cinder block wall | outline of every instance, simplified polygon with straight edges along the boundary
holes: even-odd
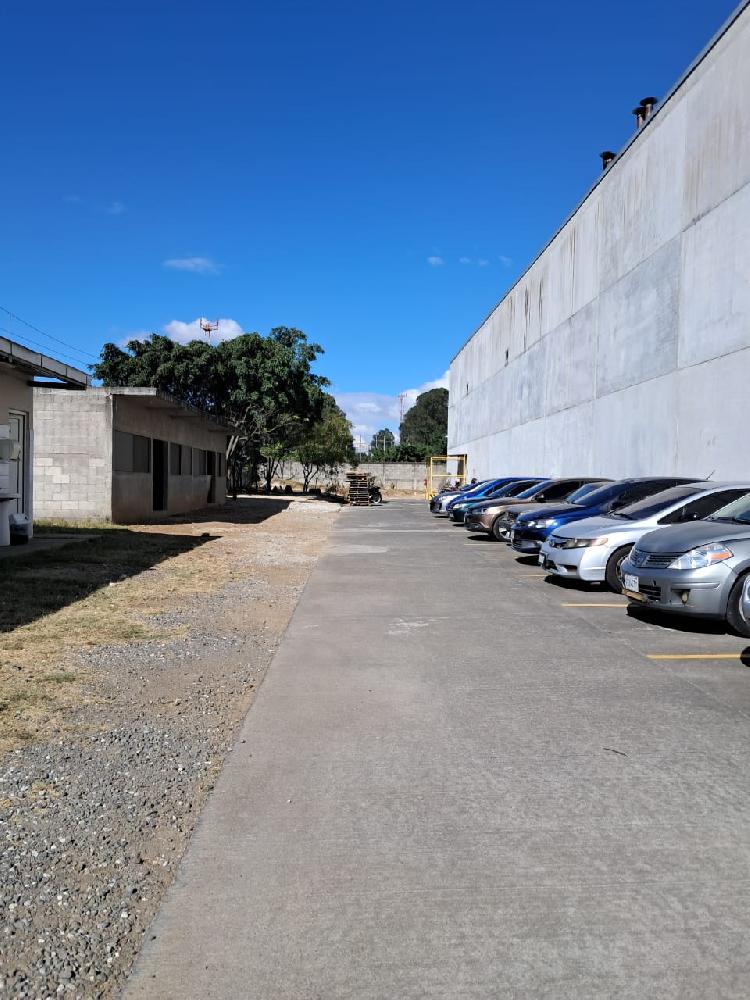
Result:
[[[450,368],[449,452],[468,454],[469,474],[648,475],[715,476],[716,480],[750,478],[746,413],[750,382],[750,238],[750,7],[746,7],[613,165],[562,229],[456,356]]]
[[[356,471],[372,475],[380,486],[421,494],[424,489],[424,483],[427,473],[425,463],[403,463],[362,463],[356,467],[347,465],[340,466],[338,478],[340,482],[345,482],[345,472]],[[277,479],[283,481],[303,482],[302,468],[299,463],[288,461],[278,470]],[[317,474],[311,481],[311,486],[322,486],[329,484],[330,478],[327,474]]]
[[[34,467],[34,514],[38,518],[87,519],[111,519],[112,457],[112,414],[111,399],[104,395],[72,390],[35,389],[34,396],[35,432]]]

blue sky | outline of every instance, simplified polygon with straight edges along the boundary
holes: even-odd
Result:
[[[601,149],[618,150],[634,129],[631,109],[643,95],[663,95],[733,9],[734,0],[631,0],[626,4],[549,0],[329,0],[248,0],[87,0],[14,4],[3,13],[0,292],[0,304],[86,354],[97,355],[103,342],[153,330],[189,337],[197,316],[222,317],[222,334],[294,324],[327,348],[320,365],[362,435],[398,422],[398,393],[439,383],[453,354],[517,277],[598,175]],[[25,343],[33,339],[60,354],[70,352],[0,313],[0,327]]]

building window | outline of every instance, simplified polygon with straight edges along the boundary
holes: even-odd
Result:
[[[115,472],[126,473],[133,473],[133,435],[118,431],[114,431],[113,440],[113,468]]]
[[[223,466],[224,460],[224,455],[220,452],[216,452],[216,476],[224,476]]]
[[[187,476],[191,475],[192,469],[192,449],[188,446],[175,443],[170,443],[170,475],[175,476]]]
[[[119,431],[114,431],[113,440],[113,468],[115,472],[124,473],[147,473],[151,472],[150,453],[151,443],[150,438]]]
[[[139,435],[132,435],[133,445],[133,472],[138,473],[150,473],[151,469],[150,453],[151,447],[151,442],[150,438]]]
[[[205,450],[196,448],[192,450],[192,472],[193,476],[206,476],[206,454]]]

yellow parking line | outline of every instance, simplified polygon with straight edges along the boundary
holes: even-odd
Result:
[[[582,603],[562,603],[560,606],[570,608],[627,608],[628,604],[622,603],[618,604],[608,603],[580,602]]]
[[[647,654],[647,658],[651,660],[732,660],[741,659],[743,652],[735,653],[701,653],[679,654]]]

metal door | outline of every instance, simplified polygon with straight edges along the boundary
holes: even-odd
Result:
[[[10,503],[9,513],[25,513],[25,471],[27,414],[16,411],[9,411],[10,439],[18,444],[20,448],[18,457],[10,461],[10,472],[9,493],[18,495],[18,499]]]

